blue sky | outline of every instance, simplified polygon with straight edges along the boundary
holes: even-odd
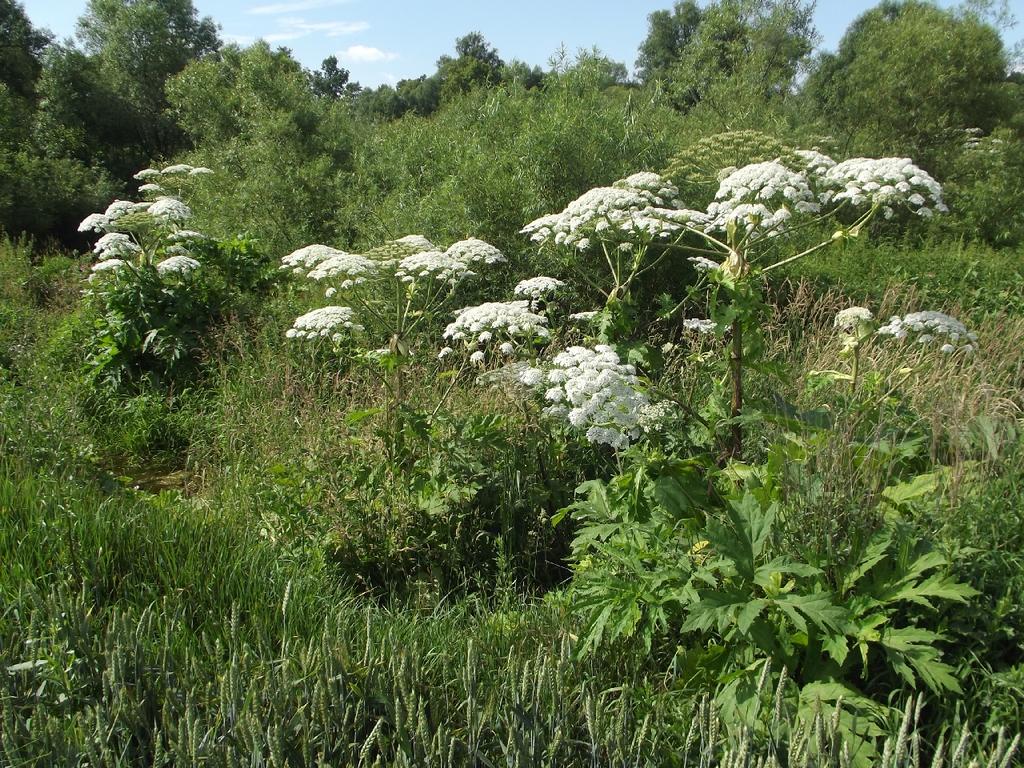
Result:
[[[455,38],[478,29],[506,60],[517,59],[546,67],[549,58],[562,46],[571,53],[581,48],[598,47],[605,55],[633,67],[638,47],[647,32],[647,15],[652,11],[671,7],[673,0],[519,0],[515,3],[474,0],[391,1],[385,0],[192,0],[201,15],[210,15],[220,26],[223,39],[245,45],[261,37],[276,46],[287,46],[306,67],[317,67],[326,56],[334,54],[364,87],[434,72],[437,57],[452,52]],[[34,24],[48,29],[60,39],[74,36],[76,20],[86,8],[86,0],[21,0]],[[877,4],[877,0],[819,0],[815,20],[825,49],[834,49],[849,23],[861,13]],[[1024,27],[1019,25],[1002,33],[1010,48],[1024,36]],[[1024,0],[1010,0],[1010,12],[1024,23]],[[956,3],[940,0],[940,6],[949,7]]]

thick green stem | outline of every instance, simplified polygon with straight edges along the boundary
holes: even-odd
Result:
[[[738,318],[732,321],[731,332],[732,337],[731,342],[730,368],[732,389],[730,416],[732,421],[730,441],[728,454],[731,459],[740,460],[742,455],[742,446],[743,438],[742,427],[739,421],[743,402],[743,350],[742,321]]]
[[[856,391],[858,381],[859,369],[859,344],[853,348],[852,380],[852,391]]]

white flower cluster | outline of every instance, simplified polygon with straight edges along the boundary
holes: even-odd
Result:
[[[539,276],[522,280],[514,287],[513,295],[536,301],[549,298],[564,289],[567,283],[557,279],[545,276]]]
[[[684,329],[702,334],[711,334],[715,332],[717,325],[715,321],[708,319],[688,318],[683,320],[682,324]]]
[[[849,333],[853,333],[858,330],[858,326],[869,323],[874,319],[873,313],[867,308],[859,306],[854,306],[845,309],[838,312],[834,320],[834,327]]]
[[[109,232],[100,237],[92,249],[99,259],[122,258],[132,259],[139,254],[142,249],[128,234],[113,232]]]
[[[537,337],[548,338],[547,318],[531,311],[529,302],[525,300],[507,302],[490,302],[462,309],[456,313],[455,320],[446,327],[443,336],[447,340],[486,344],[497,334],[502,334],[508,337],[529,340]]]
[[[126,262],[122,259],[118,258],[110,258],[98,262],[93,265],[91,269],[91,273],[88,279],[92,281],[97,275],[118,270],[126,266]]]
[[[157,264],[156,269],[160,275],[166,275],[170,274],[185,275],[190,273],[200,267],[200,263],[192,257],[183,254],[170,256]]]
[[[817,177],[824,176],[829,169],[835,167],[836,161],[829,156],[814,149],[806,150],[799,149],[794,152],[802,160],[803,170]]]
[[[144,193],[162,193],[165,191],[163,187],[158,184],[152,183],[147,183],[139,186],[139,192]]]
[[[918,343],[923,344],[942,341],[941,352],[949,354],[962,347],[968,355],[974,353],[977,347],[977,334],[969,331],[963,323],[949,315],[935,311],[919,311],[902,316],[892,316],[887,324],[879,328],[876,333],[880,336],[888,336],[900,340],[915,337]]]
[[[644,235],[651,238],[666,237],[678,232],[683,226],[704,221],[705,215],[700,212],[680,209],[677,199],[678,189],[657,174],[647,172],[636,174],[616,182],[610,187],[593,188],[568,204],[561,213],[545,215],[526,225],[521,231],[535,242],[574,246],[581,250],[589,249],[592,239],[620,239],[625,236]]]
[[[157,178],[161,176],[169,176],[188,175],[192,176],[209,175],[214,173],[211,169],[204,167],[195,167],[188,164],[174,164],[166,167],[160,170],[152,168],[146,168],[133,175],[133,178],[140,181],[149,181]]]
[[[672,421],[678,415],[677,410],[673,404],[667,401],[662,401],[654,403],[649,403],[640,407],[637,414],[637,423],[641,431],[648,434],[663,431],[667,423]]]
[[[182,242],[200,240],[205,240],[210,239],[205,234],[192,230],[178,230],[169,234],[168,239],[173,242]]]
[[[776,160],[747,165],[732,172],[722,180],[714,201],[708,207],[707,231],[724,230],[732,224],[742,226],[748,232],[760,231],[769,235],[778,233],[794,212],[814,213],[820,210],[820,205],[805,176],[789,169]]]
[[[333,256],[344,253],[343,251],[321,244],[312,244],[296,250],[281,259],[281,268],[299,275],[306,275],[308,271],[322,262]]]
[[[447,253],[436,250],[432,250],[412,254],[399,260],[395,270],[395,277],[404,282],[413,282],[419,279],[430,279],[449,283],[454,285],[464,279],[475,275],[466,262]]]
[[[867,205],[880,206],[886,218],[892,217],[895,206],[906,206],[917,215],[928,218],[936,212],[945,213],[948,209],[943,200],[941,185],[907,158],[855,158],[839,163],[825,173],[825,180],[837,189],[830,196],[831,200],[840,202],[847,201],[858,207]]]
[[[639,384],[634,366],[621,363],[618,356],[610,346],[599,345],[592,349],[575,345],[555,356],[552,369],[529,368],[520,375],[520,381],[529,387],[549,386],[543,396],[551,404],[544,409],[546,413],[556,418],[565,418],[574,429],[584,431],[588,441],[622,450],[641,435],[640,410],[648,404],[647,397],[637,389]]]
[[[193,217],[192,211],[186,204],[179,199],[171,196],[160,196],[145,209],[153,218],[162,223],[169,224],[181,223]]]
[[[475,238],[470,238],[453,244],[445,251],[446,255],[467,265],[476,264],[492,265],[505,262],[506,258],[498,248],[482,240]],[[433,246],[427,250],[434,250]],[[429,243],[424,237],[424,242]]]
[[[599,313],[597,310],[590,310],[570,314],[568,318],[571,321],[585,323],[590,321],[597,317]]]
[[[114,200],[103,213],[94,213],[87,216],[80,224],[78,228],[79,232],[93,231],[98,232],[109,232],[115,229],[117,221],[127,215],[148,210],[151,204],[147,202],[134,203],[130,201],[120,200]]]
[[[364,256],[339,251],[323,260],[309,271],[307,277],[319,281],[340,277],[344,278],[340,284],[343,289],[348,289],[355,285],[360,285],[375,274],[379,267],[378,263]]]
[[[342,306],[328,306],[313,310],[297,318],[293,323],[293,327],[286,332],[287,338],[310,339],[325,338],[329,337],[336,343],[343,339],[342,329],[353,331],[362,331],[363,327],[354,321],[354,313],[350,307]]]
[[[699,272],[708,272],[718,270],[721,268],[721,264],[703,256],[693,256],[686,259],[693,264],[695,269]]]

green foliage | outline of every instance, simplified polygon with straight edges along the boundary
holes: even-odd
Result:
[[[663,174],[677,185],[680,191],[680,198],[689,207],[703,209],[713,200],[719,186],[719,175],[723,169],[742,167],[749,164],[779,159],[785,164],[795,163],[794,148],[774,137],[757,130],[739,130],[705,136],[683,145],[670,160]]]
[[[809,95],[832,132],[858,151],[911,154],[930,170],[938,167],[964,141],[964,129],[979,128],[987,134],[1004,115],[1006,101],[1002,84],[1006,77],[1007,59],[998,32],[971,13],[956,13],[919,0],[888,0],[859,17],[846,32],[837,53],[821,56],[808,86]]]
[[[699,104],[718,118],[732,121],[760,105],[784,99],[789,93],[798,73],[811,53],[815,36],[811,20],[813,6],[799,0],[722,0],[700,9],[695,2],[677,2],[672,12],[660,11],[650,15],[648,36],[641,45],[637,65],[643,80],[661,80],[676,106],[687,111]]]
[[[195,199],[205,216],[199,221],[209,233],[226,239],[242,232],[258,240],[270,254],[282,254],[307,243],[329,240],[351,241],[352,233],[346,222],[336,227],[334,218],[350,193],[347,176],[351,169],[356,131],[343,100],[319,98],[310,90],[306,73],[286,51],[273,51],[264,42],[243,50],[229,45],[218,58],[194,62],[167,84],[167,95],[179,123],[191,141],[202,148],[196,155],[219,173],[217,184],[203,188]]]
[[[137,136],[136,142],[144,159],[171,155],[181,147],[181,137],[175,124],[165,113],[168,104],[164,92],[165,82],[192,61],[216,51],[220,45],[216,24],[208,17],[199,19],[191,0],[144,0],[138,3],[121,0],[91,0],[85,13],[79,20],[78,32],[87,53],[96,58],[103,81],[127,108],[121,119],[129,119]]]
[[[951,207],[957,220],[949,228],[955,232],[962,232],[967,239],[976,240],[998,246],[1016,245],[1024,239],[1024,184],[1021,180],[1024,175],[1024,143],[1009,130],[1001,129],[981,138],[971,135],[951,166],[949,182],[946,186]]]
[[[380,127],[360,148],[357,161],[357,184],[347,216],[361,224],[363,238],[370,243],[414,232],[434,232],[440,240],[455,241],[471,233],[501,247],[518,269],[523,242],[517,233],[524,223],[547,211],[558,210],[588,188],[614,180],[643,167],[660,167],[670,152],[678,119],[665,107],[643,105],[630,94],[595,87],[607,74],[600,62],[586,57],[580,64],[548,77],[541,89],[527,90],[518,87],[474,92],[444,107],[430,120],[411,117]]]

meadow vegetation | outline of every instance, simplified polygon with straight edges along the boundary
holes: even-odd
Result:
[[[1024,298],[1021,86],[983,3],[951,12],[919,1],[885,2],[855,22],[836,53],[816,56],[807,3],[760,0],[683,1],[652,15],[634,79],[596,50],[554,57],[547,69],[502,60],[478,32],[459,39],[431,76],[364,90],[334,60],[309,73],[282,48],[224,46],[188,2],[93,0],[82,22],[82,48],[50,42],[11,0],[3,0],[0,169],[0,728],[2,766],[354,765],[1009,766],[1019,760],[1024,704]],[[898,46],[915,77],[879,65],[875,52]],[[154,47],[145,69],[124,52],[139,38]],[[946,50],[961,50],[964,72],[950,72]]]

